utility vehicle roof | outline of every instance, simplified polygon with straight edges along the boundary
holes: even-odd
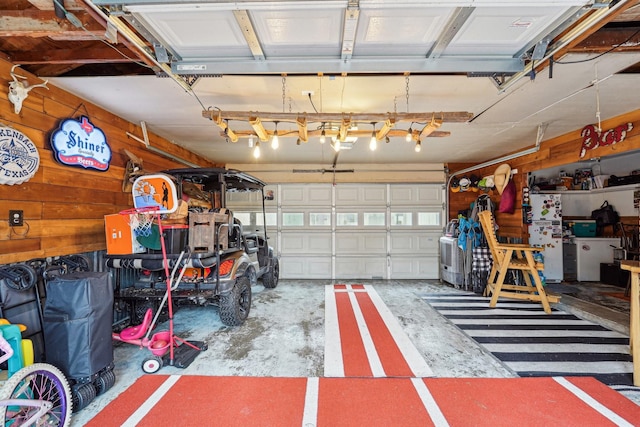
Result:
[[[182,169],[175,169],[162,171],[176,178],[180,184],[183,182],[189,182],[195,184],[201,184],[205,190],[215,188],[224,183],[227,191],[259,191],[267,184],[256,177],[234,169],[214,168],[184,168]]]

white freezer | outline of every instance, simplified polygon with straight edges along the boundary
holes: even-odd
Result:
[[[584,237],[576,237],[573,240],[576,245],[577,261],[577,281],[600,281],[600,263],[613,263],[613,249],[612,245],[617,248],[620,247],[620,238]]]

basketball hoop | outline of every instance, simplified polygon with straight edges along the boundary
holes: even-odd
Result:
[[[155,215],[155,213],[148,209],[129,209],[120,212],[121,215],[124,215],[131,228],[137,237],[149,237],[152,233],[152,227]]]
[[[152,227],[154,216],[148,213],[139,213],[131,216],[132,222],[132,227],[136,235],[136,236],[147,237],[152,234],[151,226]]]

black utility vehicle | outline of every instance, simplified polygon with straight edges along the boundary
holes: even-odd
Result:
[[[172,293],[174,307],[189,304],[218,306],[221,320],[225,325],[234,326],[242,324],[249,315],[252,297],[252,288],[260,278],[265,288],[276,288],[279,277],[279,261],[267,241],[264,188],[265,183],[251,175],[238,171],[219,168],[188,168],[163,171],[175,181],[178,199],[182,205],[182,218],[179,213],[161,218],[166,254],[170,272],[175,270],[176,279],[182,275],[176,288]],[[146,249],[144,253],[120,255],[107,255],[107,266],[115,270],[115,302],[114,329],[121,329],[127,326],[141,323],[146,312],[150,308],[156,311],[165,295],[167,283],[163,262],[165,257],[160,249]],[[252,225],[244,226],[226,206],[228,193],[249,193],[247,200],[256,200],[252,215],[262,217]]]

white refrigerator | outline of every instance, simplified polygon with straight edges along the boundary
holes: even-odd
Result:
[[[561,194],[532,194],[530,197],[531,213],[531,223],[529,227],[529,245],[543,247],[544,265],[544,269],[543,273],[547,282],[559,282],[563,280],[563,258],[562,235],[562,215]]]

